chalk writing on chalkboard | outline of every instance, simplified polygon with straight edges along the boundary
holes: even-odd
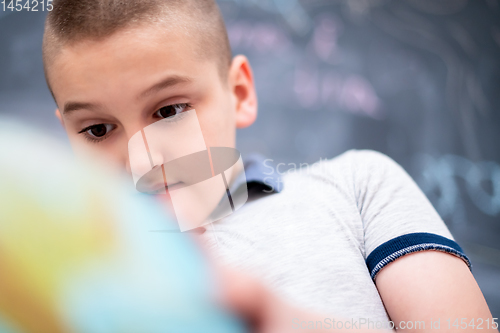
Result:
[[[492,161],[480,162],[475,163],[463,157],[454,155],[446,155],[436,158],[426,154],[416,156],[416,163],[419,164],[422,170],[421,176],[417,180],[419,185],[426,194],[433,202],[440,215],[444,218],[450,218],[455,223],[465,223],[466,219],[463,202],[460,191],[459,180],[463,181],[465,186],[465,192],[477,208],[486,215],[495,216],[500,214],[500,165]]]

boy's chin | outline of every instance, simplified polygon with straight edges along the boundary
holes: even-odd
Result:
[[[154,194],[152,195],[165,209],[170,216],[175,217],[174,209],[173,206],[170,195],[169,195],[167,191],[167,194]],[[202,234],[206,232],[206,226],[200,226],[183,232],[186,232],[196,234]]]
[[[154,194],[152,195],[157,201],[161,203],[163,207],[165,207],[167,211],[171,216],[175,216],[173,206],[170,195],[169,195],[167,191],[167,194]]]
[[[171,198],[169,194],[168,193],[166,194],[153,194],[151,195],[159,201],[167,203],[171,203]]]

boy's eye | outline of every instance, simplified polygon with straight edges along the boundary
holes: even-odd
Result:
[[[79,132],[80,133],[87,132],[85,133],[94,138],[100,138],[104,136],[110,132],[113,128],[113,125],[109,124],[96,124],[98,125],[93,125],[86,128]]]
[[[155,115],[159,117],[160,118],[168,118],[176,115],[182,112],[190,106],[190,105],[186,103],[181,103],[183,104],[176,104],[163,107],[156,111]]]

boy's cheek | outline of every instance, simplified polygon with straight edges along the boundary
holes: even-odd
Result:
[[[207,146],[212,147],[228,147],[235,148],[236,125],[235,122],[235,116],[229,103],[220,103],[217,107],[213,107],[207,112],[203,112],[198,113],[200,124],[205,140]]]
[[[202,127],[202,129],[205,141],[207,147],[226,147],[235,148],[235,127],[232,127],[231,123],[224,122],[224,118],[222,120],[216,123],[211,123],[210,126],[206,126]]]

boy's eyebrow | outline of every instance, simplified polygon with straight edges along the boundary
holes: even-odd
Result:
[[[185,83],[192,82],[192,79],[188,77],[184,76],[173,75],[166,78],[157,83],[140,94],[138,98],[139,99],[143,98],[156,92],[161,90],[181,83]]]
[[[68,114],[73,112],[77,110],[83,109],[94,110],[99,108],[99,105],[91,103],[81,102],[66,102],[63,109],[63,114]]]
[[[166,88],[179,84],[184,83],[188,83],[193,81],[190,77],[174,75],[166,78],[155,84],[140,94],[138,98],[143,98],[153,93]],[[83,109],[94,110],[99,108],[99,105],[91,103],[81,102],[67,102],[64,106],[63,110],[63,114],[67,114],[77,110]]]

